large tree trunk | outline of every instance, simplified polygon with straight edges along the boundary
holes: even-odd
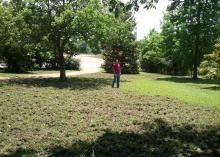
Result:
[[[193,79],[197,79],[198,77],[198,68],[199,54],[199,36],[197,33],[195,44],[195,48],[194,59],[193,74]]]
[[[201,16],[201,0],[198,0],[197,16],[196,19],[197,23],[196,28],[197,28],[196,32],[195,47],[194,62],[193,73],[193,79],[197,79],[198,77],[198,72],[199,56],[199,50],[200,38],[200,34],[199,32],[201,27],[200,23],[201,24],[200,18]]]
[[[66,80],[66,75],[65,66],[64,51],[64,44],[62,39],[60,39],[58,51],[59,53],[59,59],[60,73],[60,80]]]

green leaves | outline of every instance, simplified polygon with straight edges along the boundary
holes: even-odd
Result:
[[[174,65],[182,72],[186,73],[193,69],[194,76],[197,77],[197,68],[204,54],[208,53],[212,50],[212,46],[217,38],[219,33],[217,28],[220,21],[219,19],[220,5],[218,1],[216,0],[207,1],[203,0],[172,0],[171,4],[168,8],[168,13],[165,15],[162,27],[162,35],[164,36],[163,45],[163,51],[167,57],[172,60]]]
[[[215,50],[210,54],[208,54],[204,56],[204,60],[201,63],[199,71],[200,71],[200,74],[205,75],[206,78],[212,79],[216,79],[220,80],[220,37],[217,44],[215,44]]]
[[[40,0],[29,0],[25,1],[11,1],[6,6],[0,5],[1,16],[3,23],[0,27],[1,43],[5,46],[21,49],[17,52],[22,56],[29,56],[26,58],[30,58],[32,66],[37,63],[41,67],[44,62],[48,62],[50,60],[54,64],[58,63],[58,58],[61,59],[63,53],[72,55],[78,52],[87,52],[100,53],[104,51],[110,52],[114,49],[115,53],[118,47],[122,47],[123,52],[128,51],[130,54],[135,48],[134,42],[135,38],[132,32],[135,25],[132,17],[132,13],[128,10],[131,6],[118,1],[113,5],[114,1],[108,2],[104,4],[99,0],[84,1],[80,0],[75,1],[65,0],[67,1],[59,0],[50,1]],[[108,11],[112,4],[117,13],[117,17],[115,14]],[[6,53],[15,53],[15,51],[11,49]],[[57,58],[58,51],[60,53],[59,57]],[[122,52],[120,49],[120,55]]]

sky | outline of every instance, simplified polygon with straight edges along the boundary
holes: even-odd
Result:
[[[141,7],[138,12],[135,13],[135,17],[137,25],[137,40],[145,39],[143,38],[148,35],[150,30],[154,28],[155,30],[160,31],[160,25],[163,19],[163,14],[166,10],[167,6],[170,4],[169,0],[159,0],[158,4],[156,4],[156,9],[150,9],[148,10]],[[120,0],[123,2],[127,2],[130,0]]]

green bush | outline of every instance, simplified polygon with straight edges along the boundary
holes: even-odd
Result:
[[[220,81],[220,64],[219,66],[217,62],[215,62],[215,56],[212,55],[214,54],[208,54],[210,55],[205,55],[205,60],[203,62],[202,61],[199,69],[199,73],[209,79],[219,79]]]
[[[66,58],[65,62],[65,66],[66,70],[80,70],[80,61],[78,59],[68,58],[70,57]]]
[[[215,50],[210,54],[204,56],[204,61],[202,61],[200,67],[199,72],[201,75],[205,75],[206,78],[211,79],[216,79],[220,80],[220,37],[219,40],[217,44],[215,44]]]
[[[150,51],[149,52],[144,54],[141,59],[141,66],[142,70],[146,72],[157,73],[168,74],[170,70],[172,64],[171,61],[168,60],[164,57],[159,56],[157,53]]]
[[[139,72],[138,53],[135,42],[120,44],[119,42],[115,42],[112,46],[112,48],[110,51],[103,53],[104,58],[105,62],[104,61],[103,68],[104,68],[106,72],[112,72],[112,65],[115,60],[118,59],[121,65],[122,69],[122,73],[127,74],[135,74],[139,73]]]
[[[141,59],[141,67],[143,71],[148,72],[159,72],[159,66],[158,66],[160,63],[160,58],[156,56],[154,52],[152,53],[144,54]]]
[[[146,72],[155,73],[167,74],[174,75],[183,75],[187,74],[188,70],[187,71],[188,67],[183,63],[185,62],[178,62],[172,59],[167,58],[169,57],[160,56],[159,54],[149,51],[142,56],[140,60],[141,65],[141,69]]]
[[[15,48],[6,46],[0,50],[0,55],[3,59],[3,61],[7,64],[7,68],[4,70],[7,72],[20,73],[24,73],[30,70],[32,70],[33,66],[32,59],[30,55],[23,49]]]

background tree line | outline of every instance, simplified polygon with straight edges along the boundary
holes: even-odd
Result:
[[[104,68],[107,72],[111,72],[111,64],[115,59],[119,59],[123,67],[122,73],[139,73],[139,60],[141,69],[148,72],[157,72],[166,74],[181,75],[191,74],[193,78],[197,78],[198,68],[202,60],[200,72],[208,75],[207,69],[201,70],[206,65],[210,65],[209,71],[215,74],[219,74],[218,63],[214,64],[209,62],[219,62],[212,58],[218,57],[216,48],[213,46],[217,43],[220,36],[220,4],[219,0],[172,0],[171,4],[168,8],[161,26],[162,30],[160,33],[152,30],[147,38],[141,41],[136,41],[135,36],[134,29],[136,25],[133,16],[134,11],[137,11],[142,4],[147,9],[154,7],[158,0],[132,0],[126,4],[118,0],[12,0],[6,1],[0,0],[0,60],[7,63],[7,71],[14,72],[24,72],[44,67],[56,69],[60,68],[60,78],[65,80],[65,69],[70,68],[79,67],[79,63],[71,59],[77,53],[101,53],[105,60]],[[211,52],[215,53],[214,57],[208,57]],[[218,69],[213,72],[213,68]],[[207,62],[203,61],[205,58]]]
[[[219,27],[220,23],[220,1],[218,0],[172,0],[171,5],[167,8],[167,12],[164,16],[161,28],[162,29],[161,33],[151,30],[148,37],[143,40],[139,42],[138,46],[141,52],[141,66],[144,71],[151,72],[156,72],[165,74],[180,75],[192,75],[193,78],[197,78],[198,68],[201,62],[204,58],[204,55],[212,53],[215,49],[214,45],[218,42],[218,38],[220,37],[220,31]],[[200,69],[204,68],[204,61],[203,63]],[[218,57],[220,56],[216,55],[212,58]],[[210,71],[213,68],[209,68]],[[214,72],[217,74],[220,72]],[[203,70],[199,70],[202,72]]]
[[[7,63],[7,71],[14,72],[24,72],[38,68],[42,68],[44,64],[47,65],[51,68],[60,68],[60,78],[65,80],[65,68],[70,66],[66,65],[66,63],[71,61],[73,55],[80,52],[83,53],[103,53],[106,60],[105,69],[109,71],[110,63],[117,58],[124,65],[123,72],[132,73],[138,73],[138,66],[137,61],[138,57],[136,49],[135,38],[133,31],[135,24],[131,10],[125,5],[119,1],[115,1],[85,0],[12,0],[8,1],[1,1],[0,6],[0,18],[1,22],[0,31],[0,59]],[[128,56],[135,56],[131,60]]]

